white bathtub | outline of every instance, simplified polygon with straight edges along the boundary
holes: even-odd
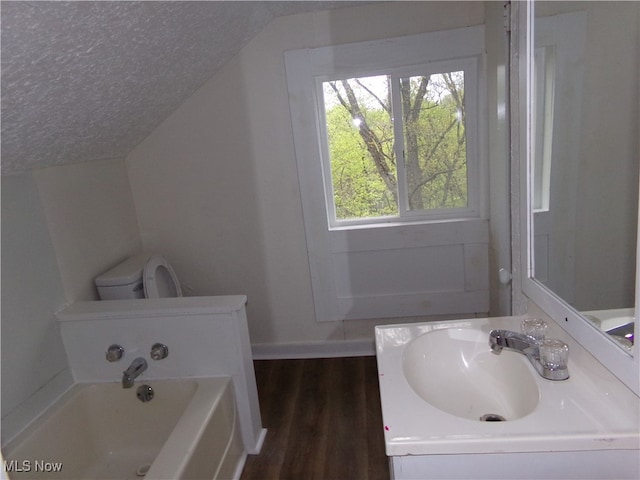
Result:
[[[246,456],[238,425],[233,387],[229,377],[137,381],[133,388],[123,389],[120,383],[76,384],[39,418],[3,448],[5,467],[11,479],[175,479],[228,479],[239,478]],[[153,400],[143,403],[136,397],[136,390],[145,382],[155,390]]]

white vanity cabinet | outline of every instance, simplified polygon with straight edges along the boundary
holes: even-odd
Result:
[[[385,326],[376,327],[376,344],[386,452],[390,459],[391,474],[393,479],[503,479],[507,480],[551,478],[558,479],[637,479],[640,471],[640,399],[552,320],[546,317],[549,328],[547,337],[558,338],[569,345],[569,379],[560,381],[548,380],[539,375],[524,355],[506,350],[497,356],[489,350],[489,332],[494,329],[519,331],[523,316],[513,316]],[[503,399],[492,407],[504,410],[487,412],[506,416],[503,422],[481,421],[480,411],[472,418],[462,411],[433,401],[416,387],[411,377],[421,367],[424,375],[431,375],[433,367],[447,370],[456,385],[446,385],[446,375],[439,375],[441,390],[458,391],[457,395],[451,394],[451,403],[469,404],[482,403],[482,396]],[[488,359],[527,369],[536,386],[528,393],[538,398],[525,399],[515,390],[521,387],[491,376],[505,370],[488,368]],[[444,345],[415,353],[415,346],[429,345],[422,340],[435,333]],[[520,417],[508,403],[517,403],[523,400],[534,402],[533,410]],[[443,356],[449,345],[460,357],[457,363]],[[459,342],[472,343],[462,349]],[[445,329],[452,333],[441,336]]]

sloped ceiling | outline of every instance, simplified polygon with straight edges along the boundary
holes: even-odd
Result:
[[[205,82],[271,20],[278,16],[354,5],[362,2],[252,1],[101,1],[49,2],[1,1],[1,169],[3,175],[47,166],[124,157],[191,94]]]

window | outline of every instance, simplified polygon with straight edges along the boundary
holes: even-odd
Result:
[[[354,76],[346,78],[321,77],[316,80],[319,104],[322,159],[325,182],[325,196],[329,225],[335,227],[396,221],[424,220],[433,218],[474,216],[477,211],[477,171],[478,155],[475,114],[477,101],[474,88],[465,88],[467,84],[476,84],[476,60],[471,58],[450,62],[441,62],[409,69],[397,69],[384,74]]]
[[[551,46],[539,47],[535,49],[533,58],[534,64],[534,77],[533,86],[535,103],[533,107],[535,111],[534,137],[535,141],[532,177],[533,181],[533,208],[535,212],[545,212],[549,210],[550,188],[553,130],[553,107],[555,99],[555,47]]]
[[[485,214],[486,177],[482,144],[481,120],[483,84],[484,26],[477,26],[403,37],[284,52],[294,141],[316,321],[332,321],[488,312],[488,221]]]

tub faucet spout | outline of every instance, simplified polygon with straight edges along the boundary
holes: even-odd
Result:
[[[135,378],[142,374],[147,368],[147,363],[145,359],[141,357],[136,357],[132,362],[130,366],[123,372],[122,383],[122,388],[130,388],[133,386]]]

